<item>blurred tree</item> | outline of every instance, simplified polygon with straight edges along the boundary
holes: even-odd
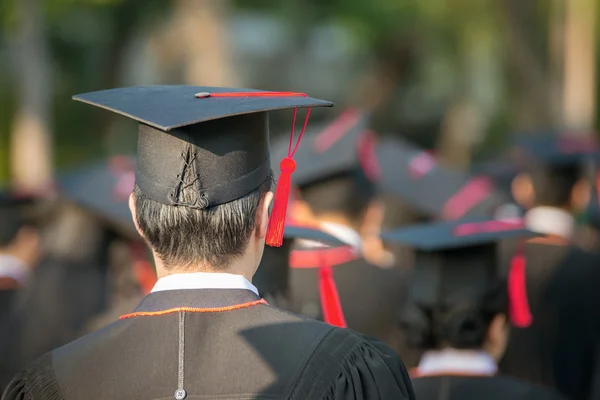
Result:
[[[22,0],[17,3],[18,33],[18,39],[15,47],[16,77],[18,84],[19,107],[14,118],[11,138],[12,142],[11,154],[13,182],[15,186],[26,190],[39,191],[50,185],[52,178],[52,140],[50,130],[51,77],[42,4],[41,0]]]
[[[225,23],[229,7],[229,0],[210,1],[178,0],[174,2],[174,9],[171,17],[163,32],[154,43],[157,57],[163,69],[182,68],[185,82],[197,85],[222,86],[240,86],[235,71]]]
[[[564,47],[564,61],[563,112],[564,126],[578,128],[583,132],[592,128],[595,121],[596,97],[596,41],[597,37],[596,24],[597,0],[580,0],[576,1],[568,1],[564,4],[565,10]]]

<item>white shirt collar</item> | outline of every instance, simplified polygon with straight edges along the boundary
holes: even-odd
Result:
[[[534,207],[525,214],[525,223],[528,228],[533,231],[548,235],[556,235],[566,239],[571,239],[574,233],[575,225],[575,220],[567,211],[552,207]]]
[[[9,255],[0,255],[0,277],[6,277],[11,278],[17,281],[22,285],[23,285],[30,274],[30,270],[19,258]]]
[[[418,371],[420,375],[437,375],[451,372],[478,375],[495,375],[498,369],[496,362],[489,354],[483,351],[463,350],[449,348],[442,350],[428,351],[423,354],[418,366]]]
[[[155,292],[168,290],[191,289],[242,289],[249,290],[258,295],[258,291],[256,287],[242,275],[223,273],[194,272],[196,273],[186,273],[169,275],[159,279],[154,286],[151,292]]]
[[[362,248],[362,241],[360,235],[353,229],[347,226],[340,224],[328,222],[323,222],[319,224],[323,231],[333,236],[347,244],[355,248]]]

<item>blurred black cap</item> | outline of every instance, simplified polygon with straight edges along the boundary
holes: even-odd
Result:
[[[124,228],[130,231],[135,229],[128,204],[128,199],[133,190],[135,182],[135,158],[131,156],[117,156],[103,161],[99,161],[62,174],[58,178],[58,187],[61,194],[70,201],[95,214],[113,226]]]
[[[467,173],[446,168],[440,165],[430,153],[404,140],[393,138],[386,138],[381,140],[376,151],[376,158],[380,164],[380,175],[379,184],[384,190],[395,194],[417,210],[430,216],[451,220],[467,217],[492,217],[500,206],[510,202],[510,197],[496,188],[492,180],[484,176],[471,176]]]
[[[341,175],[364,170],[365,147],[374,139],[372,132],[368,131],[368,116],[356,109],[348,109],[330,124],[318,130],[307,131],[294,157],[297,163],[297,169],[292,176],[292,182],[301,189],[311,185],[316,184]],[[287,156],[289,145],[289,140],[286,136],[273,142],[272,159],[274,171],[279,171],[278,161]]]
[[[409,245],[415,249],[415,259],[411,295],[419,304],[431,306],[447,306],[461,304],[471,304],[482,299],[493,285],[497,283],[501,275],[498,264],[497,243],[501,240],[511,238],[524,238],[536,236],[535,232],[525,229],[523,219],[499,220],[470,219],[459,221],[420,225],[388,232],[381,235],[384,241]]]

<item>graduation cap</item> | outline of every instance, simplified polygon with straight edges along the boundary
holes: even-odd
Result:
[[[447,220],[453,220],[465,217],[491,217],[500,206],[510,202],[508,196],[496,189],[492,180],[484,176],[472,176],[463,172],[449,169],[440,165],[432,154],[404,140],[396,138],[384,138],[377,147],[375,159],[380,163],[380,175],[379,184],[383,189],[396,195],[419,211],[431,216],[440,217]]]
[[[131,156],[116,156],[104,161],[100,161],[62,174],[58,178],[58,187],[62,195],[70,201],[94,213],[114,226],[124,228],[129,232],[136,232],[128,204],[128,199],[134,188],[135,180],[135,158]]]
[[[497,259],[498,243],[501,239],[516,238],[526,238],[538,235],[526,228],[522,219],[493,220],[472,219],[468,220],[419,225],[387,232],[381,235],[385,241],[407,244],[415,249],[415,262],[411,295],[415,302],[430,309],[441,309],[458,305],[471,304],[477,305],[484,301],[487,295],[497,284],[501,274]],[[526,326],[532,321],[525,289],[525,269],[524,261],[520,255],[513,260],[508,279],[509,312],[515,326]]]
[[[372,180],[376,179],[369,162],[369,149],[374,143],[376,136],[373,132],[368,130],[368,116],[357,109],[352,108],[346,110],[328,125],[320,129],[307,132],[303,140],[304,144],[295,154],[295,158],[299,166],[293,177],[293,183],[301,189],[348,173],[361,172],[365,174]],[[290,141],[286,139],[274,141],[273,148],[274,159],[285,155],[290,145]]]
[[[136,184],[145,195],[162,204],[202,209],[226,203],[242,197],[259,187],[271,175],[268,111],[294,109],[293,128],[295,124],[297,108],[308,108],[302,130],[294,146],[294,127],[288,151],[280,165],[282,172],[279,179],[267,236],[267,244],[279,246],[282,241],[290,182],[290,177],[296,166],[293,158],[308,122],[311,107],[333,106],[331,102],[311,98],[302,93],[284,92],[272,92],[249,89],[175,85],[171,86],[148,86],[121,88],[76,95],[74,99],[126,116],[139,122],[138,161],[135,172]],[[192,200],[185,200],[183,194],[186,189],[191,189],[194,195]]]
[[[594,137],[566,137],[558,135],[540,136],[516,138],[513,153],[513,158],[520,167],[532,173],[532,180],[536,195],[536,203],[554,206],[561,206],[568,202],[574,184],[581,178],[586,176],[587,165],[597,163],[600,158],[600,152]]]

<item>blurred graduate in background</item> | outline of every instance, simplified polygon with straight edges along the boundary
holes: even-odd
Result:
[[[527,296],[533,314],[533,323],[527,328],[513,329],[505,358],[502,364],[502,371],[531,381],[554,387],[573,399],[588,399],[596,363],[594,349],[598,348],[600,333],[600,316],[596,306],[600,300],[600,257],[581,248],[574,243],[577,226],[575,216],[584,212],[590,200],[590,183],[586,173],[588,164],[597,160],[599,154],[596,145],[589,140],[547,135],[543,137],[525,138],[517,143],[519,160],[524,172],[516,178],[515,184],[529,208],[525,215],[525,222],[528,228],[545,235],[528,241],[522,250],[526,261]]]
[[[562,399],[560,395],[551,391],[508,376],[498,375],[498,363],[505,351],[511,322],[520,326],[529,322],[523,318],[525,304],[520,304],[523,291],[512,276],[515,272],[509,272],[509,285],[499,264],[497,243],[502,239],[531,237],[534,233],[525,229],[522,220],[476,220],[426,224],[385,232],[384,237],[387,241],[407,243],[415,249],[415,265],[411,282],[410,299],[403,313],[403,322],[412,345],[425,351],[418,365],[412,372],[414,392],[419,399]]]

